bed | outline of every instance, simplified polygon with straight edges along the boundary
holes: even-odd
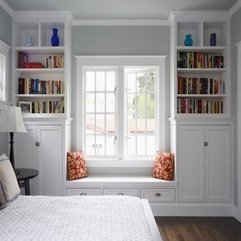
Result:
[[[19,241],[38,240],[44,241],[51,240],[72,240],[95,241],[162,241],[148,202],[135,197],[121,196],[68,196],[64,197],[42,196],[19,196],[3,210],[0,210],[0,240],[5,241],[15,240]]]
[[[0,156],[0,241],[73,241],[77,240],[86,241],[161,241],[160,235],[151,210],[147,200],[142,200],[136,197],[122,196],[21,196],[15,173],[7,156],[4,154]]]

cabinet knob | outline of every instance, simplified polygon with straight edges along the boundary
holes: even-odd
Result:
[[[125,194],[123,193],[118,193],[117,195],[123,196]]]
[[[161,197],[161,193],[155,193],[156,198],[157,197]]]
[[[208,146],[208,142],[206,140],[204,143],[204,146]]]
[[[87,196],[87,194],[85,193],[80,193],[80,196]]]
[[[36,146],[40,146],[40,142],[36,142]]]

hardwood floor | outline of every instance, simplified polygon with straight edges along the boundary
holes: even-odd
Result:
[[[231,217],[155,217],[163,241],[241,241],[241,224],[235,219]]]

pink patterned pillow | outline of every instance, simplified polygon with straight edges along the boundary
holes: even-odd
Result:
[[[72,180],[79,179],[85,177],[87,177],[87,167],[84,154],[82,153],[84,152],[67,152],[67,176],[68,180]]]
[[[153,175],[153,177],[161,179],[170,181],[174,179],[174,154],[172,153],[163,153],[159,151],[158,150],[154,164]]]

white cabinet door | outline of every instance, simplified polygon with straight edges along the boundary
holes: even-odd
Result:
[[[14,147],[15,155],[15,164],[16,168],[28,168],[35,169],[37,168],[36,157],[36,126],[29,125],[25,125],[27,132],[25,133],[15,133],[14,138],[15,136],[15,143]],[[37,177],[30,180],[30,191],[31,195],[36,195],[37,193],[37,181],[38,177]]]
[[[201,126],[179,126],[178,149],[178,157],[177,161],[179,166],[179,201],[204,201],[204,128]]]
[[[39,174],[39,184],[38,186],[40,195],[62,195],[62,188],[63,182],[62,177],[63,155],[63,132],[61,126],[37,126],[37,141],[39,142],[39,146],[37,148],[37,159]]]
[[[205,134],[208,145],[205,149],[205,177],[206,182],[205,189],[206,201],[222,201],[226,202],[230,201],[230,157],[231,159],[230,152],[230,126],[208,126],[205,131],[207,132]]]

